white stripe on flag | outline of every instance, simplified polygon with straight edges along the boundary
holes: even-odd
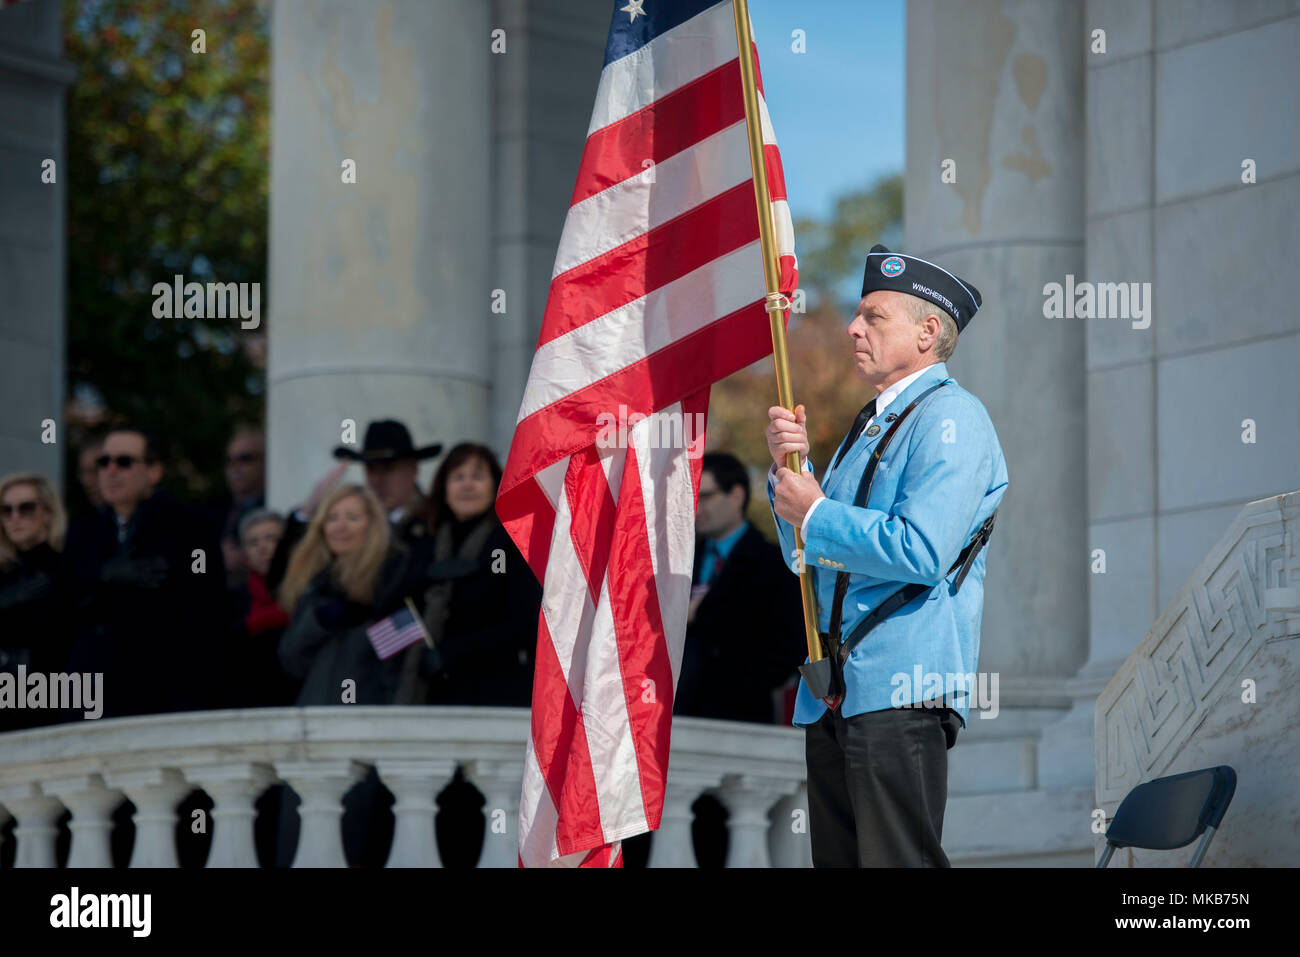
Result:
[[[745,124],[743,120],[708,137],[653,166],[653,183],[642,170],[568,208],[552,274],[552,279],[682,215],[734,187],[751,180],[752,175]]]
[[[637,111],[688,83],[737,58],[738,51],[731,3],[720,3],[660,35],[637,50],[607,65],[600,78],[588,135]]]
[[[593,319],[538,348],[533,361],[533,370],[546,370],[546,376],[531,375],[526,386],[520,412],[521,419],[561,399],[590,382],[598,381],[635,363],[757,300],[764,287],[761,243],[757,240],[726,254],[624,306]],[[618,408],[606,410],[617,416]]]

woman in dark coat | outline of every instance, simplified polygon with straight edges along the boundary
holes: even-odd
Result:
[[[487,447],[463,442],[448,453],[435,476],[430,495],[428,587],[424,595],[424,621],[435,648],[417,644],[407,651],[398,703],[526,707],[530,706],[541,587],[495,514],[494,505],[502,468]]]
[[[23,694],[25,689],[17,685],[20,665],[26,674],[60,672],[66,651],[55,585],[66,526],[64,511],[49,480],[33,473],[18,473],[0,480],[0,671],[13,676],[16,694]],[[0,732],[56,722],[59,709],[48,707],[39,709],[0,707]]]

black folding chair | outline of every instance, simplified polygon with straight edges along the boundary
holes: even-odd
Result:
[[[1106,833],[1107,845],[1097,867],[1105,868],[1117,847],[1130,847],[1165,850],[1184,847],[1203,834],[1188,866],[1194,868],[1199,866],[1235,792],[1236,773],[1229,765],[1209,768],[1160,778],[1138,785],[1122,801]]]

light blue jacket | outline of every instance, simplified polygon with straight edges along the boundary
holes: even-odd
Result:
[[[872,420],[882,428],[874,437],[863,433],[828,477],[820,480],[826,497],[809,520],[805,562],[814,575],[821,632],[828,632],[837,571],[852,574],[845,599],[841,635],[846,638],[860,619],[909,582],[939,585],[883,620],[856,646],[845,667],[845,698],[840,707],[845,718],[949,694],[964,726],[970,707],[969,686],[958,676],[973,675],[977,668],[987,546],[980,551],[959,592],[951,588],[957,573],[947,574],[961,551],[1000,502],[1009,483],[1005,462],[993,424],[981,402],[951,379],[943,362],[929,367]],[[928,387],[944,380],[948,383],[927,397],[902,423],[878,465],[865,508],[851,505],[871,453],[889,427],[885,415],[900,412]],[[800,681],[793,723],[800,728],[819,720],[826,708]],[[793,525],[777,517],[776,524],[788,565],[797,574]],[[775,518],[773,484],[767,484]],[[938,696],[934,690],[938,681],[945,683]]]

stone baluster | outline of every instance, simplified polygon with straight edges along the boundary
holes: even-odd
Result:
[[[133,818],[136,828],[136,835],[129,867],[134,868],[174,868],[178,866],[175,832],[177,819],[176,807],[192,789],[179,770],[170,768],[123,771],[110,773],[107,784],[125,794],[137,808]]]
[[[500,867],[517,867],[519,855],[518,828],[519,802],[522,789],[522,761],[471,760],[465,766],[465,775],[485,796],[483,812],[486,819],[483,848],[478,865],[483,868]]]
[[[72,815],[69,825],[71,844],[67,867],[72,868],[107,868],[112,866],[111,848],[112,812],[123,800],[122,791],[106,787],[101,774],[92,774],[48,780],[41,785],[46,793],[57,797]]]
[[[383,783],[394,794],[396,801],[392,809],[395,816],[395,825],[392,845],[386,867],[442,867],[435,834],[436,796],[447,785],[455,771],[456,762],[451,760],[379,760],[375,766]]]
[[[716,794],[729,812],[728,822],[729,840],[726,864],[727,868],[771,867],[768,849],[769,813],[775,803],[790,790],[791,785],[779,780],[752,775],[728,775]]]
[[[349,789],[366,775],[366,765],[352,760],[304,761],[277,763],[275,770],[279,777],[288,783],[299,796],[302,802],[298,809],[301,823],[297,850],[292,867],[346,867],[346,861],[342,842],[341,821],[343,812],[342,799]]]
[[[255,802],[265,789],[278,780],[269,765],[246,762],[233,762],[186,767],[186,777],[202,789],[213,799],[212,822],[212,842],[206,866],[210,868],[233,867],[259,867],[254,838]]]
[[[796,792],[780,800],[773,809],[769,844],[772,866],[786,868],[800,868],[812,866],[807,793],[805,784],[799,781]],[[791,787],[797,786],[792,782]]]
[[[0,801],[17,821],[14,836],[17,843],[15,867],[50,868],[55,866],[55,841],[57,830],[54,823],[64,809],[57,798],[45,794],[37,782],[0,787]]]
[[[653,833],[647,868],[689,868],[698,866],[694,851],[692,832],[693,815],[692,806],[703,792],[719,784],[720,775],[670,769],[666,781],[664,801],[659,829]]]

